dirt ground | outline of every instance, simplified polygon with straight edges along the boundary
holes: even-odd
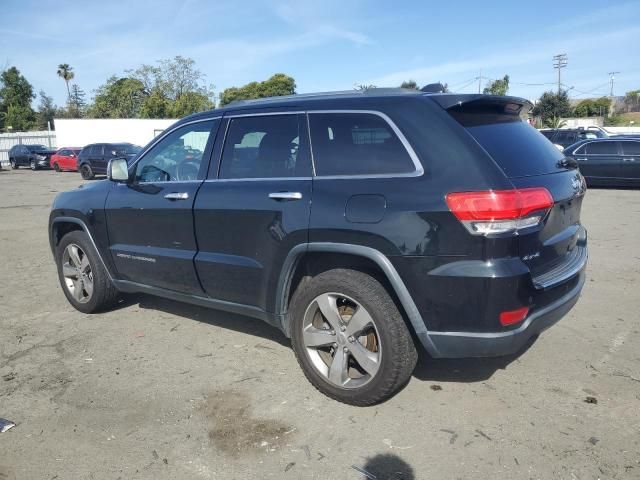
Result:
[[[589,278],[581,300],[571,313],[519,356],[497,359],[453,361],[435,360],[423,356],[408,386],[388,402],[371,408],[350,407],[327,399],[307,383],[286,340],[277,330],[251,319],[141,295],[127,298],[120,309],[99,315],[86,316],[72,309],[60,290],[47,239],[47,218],[54,195],[82,183],[78,173],[0,171],[0,416],[18,424],[0,436],[0,479],[241,479],[268,478],[363,479],[352,465],[368,470],[379,479],[640,479],[640,191],[593,189],[587,193],[582,217],[590,236]]]

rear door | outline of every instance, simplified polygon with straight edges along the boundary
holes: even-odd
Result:
[[[205,177],[215,134],[220,123],[220,119],[208,119],[189,123],[168,132],[143,155],[131,168],[131,178],[129,183],[114,183],[105,205],[111,256],[121,279],[188,294],[203,294],[194,266],[197,245],[194,232],[193,213],[194,199]]]
[[[92,169],[94,173],[106,173],[106,166],[103,167],[104,163],[103,158],[104,144],[96,144],[90,147],[88,158]]]
[[[207,294],[216,299],[268,311],[274,311],[274,292],[286,255],[297,245],[307,242],[312,190],[312,171],[304,113],[277,110],[265,113],[226,114],[223,126],[225,132],[224,143],[216,142],[216,158],[220,158],[219,172],[210,168],[209,178],[200,190],[194,206],[195,226],[199,250],[196,259],[197,272]]]
[[[634,181],[640,181],[640,141],[632,140],[619,141],[622,151],[621,150],[622,155],[621,174],[622,178]]]
[[[585,144],[584,155],[580,155],[583,164],[588,165],[587,170],[586,177],[601,181],[608,181],[622,178],[622,158],[619,152],[619,142],[608,140],[596,140]]]

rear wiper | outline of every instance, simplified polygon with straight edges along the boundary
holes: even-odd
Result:
[[[574,169],[578,168],[578,163],[575,159],[568,157],[564,157],[564,158],[558,161],[557,164],[557,168],[561,168]]]

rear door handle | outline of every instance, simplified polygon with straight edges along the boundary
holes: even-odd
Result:
[[[622,160],[625,162],[635,162],[635,158],[623,158]]]
[[[302,194],[299,192],[273,192],[268,195],[270,199],[273,199],[277,201],[287,201],[298,200],[302,199]]]
[[[586,161],[589,159],[585,158],[577,158],[577,161]]]
[[[189,198],[189,194],[186,192],[173,192],[165,195],[164,198],[170,200],[186,200]]]

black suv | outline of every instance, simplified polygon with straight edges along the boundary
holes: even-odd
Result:
[[[97,174],[106,174],[109,161],[115,158],[124,158],[130,161],[140,152],[141,147],[128,143],[97,143],[85,146],[81,151],[78,157],[78,169],[83,179],[92,179]]]
[[[367,405],[386,399],[407,382],[416,364],[418,344],[434,357],[494,356],[517,352],[532,338],[565,315],[575,305],[585,281],[587,233],[580,223],[580,210],[586,186],[574,163],[520,118],[531,104],[520,98],[479,95],[427,94],[418,92],[371,90],[244,102],[182,119],[147,146],[130,166],[122,159],[112,160],[107,179],[57,196],[49,221],[50,241],[64,294],[76,309],[89,313],[113,306],[120,292],[141,292],[261,318],[289,335],[299,363],[312,384],[328,396],[355,405]]]
[[[589,139],[608,138],[607,134],[601,130],[597,129],[589,129],[581,128],[571,129],[563,128],[561,129],[543,129],[539,131],[554,144],[562,146],[564,148],[579,141]]]
[[[50,159],[53,154],[55,154],[55,150],[52,150],[41,144],[30,144],[28,145],[14,145],[9,151],[9,161],[12,169],[16,169],[22,166],[28,166],[33,170],[37,170],[41,168],[50,168]]]

